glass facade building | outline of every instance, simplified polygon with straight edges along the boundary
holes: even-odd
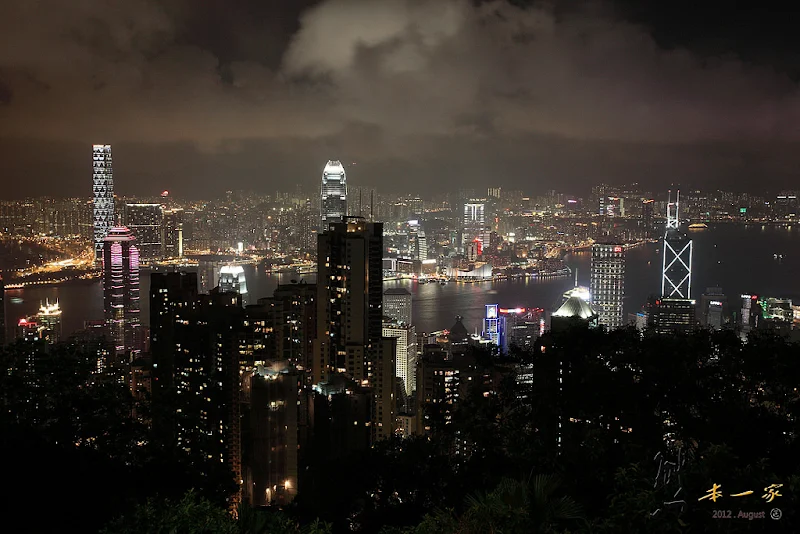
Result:
[[[114,223],[114,198],[113,175],[111,145],[93,145],[93,211],[95,258],[99,262],[103,257],[104,239]]]
[[[344,167],[341,162],[330,160],[326,165],[323,171],[321,187],[321,211],[320,232],[327,230],[329,224],[336,222],[344,222],[344,218],[347,214],[347,192],[346,175]]]

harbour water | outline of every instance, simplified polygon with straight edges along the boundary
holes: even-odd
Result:
[[[721,287],[731,300],[743,293],[800,299],[800,227],[784,228],[722,224],[689,233],[694,241],[692,296],[697,299],[708,287]],[[572,277],[540,279],[522,279],[477,283],[419,284],[410,280],[387,282],[384,287],[406,287],[412,292],[414,322],[421,333],[452,327],[456,315],[464,316],[464,325],[471,331],[480,330],[485,304],[495,303],[503,307],[538,307],[551,310],[559,304],[562,293],[575,284]],[[63,311],[63,330],[65,335],[82,328],[84,321],[103,319],[102,288],[100,282],[37,287],[6,291],[6,311],[8,334],[19,318],[37,311],[40,301],[58,299]],[[660,243],[630,249],[627,255],[625,313],[639,311],[649,295],[660,292],[661,252]],[[301,276],[292,273],[268,274],[251,267],[246,270],[250,302],[270,295],[278,283],[287,283]],[[583,252],[566,257],[567,264],[578,271],[579,285],[589,285],[590,252]],[[143,274],[141,292],[143,300],[142,323],[148,325],[149,313],[147,299],[150,278]],[[310,283],[314,282],[314,276],[304,275],[303,279]]]

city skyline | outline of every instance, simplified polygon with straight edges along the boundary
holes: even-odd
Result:
[[[800,38],[791,13],[759,7],[609,0],[286,0],[84,0],[72,4],[42,0],[0,6],[0,175],[9,186],[0,191],[0,430],[4,455],[26,475],[9,472],[8,508],[43,530],[139,534],[198,531],[284,534],[571,533],[792,529],[800,520],[797,453],[800,448],[800,187],[796,175],[800,154]],[[52,486],[51,513],[38,518],[42,480]]]

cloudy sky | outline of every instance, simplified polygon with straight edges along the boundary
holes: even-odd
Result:
[[[376,186],[379,191],[427,194],[469,187],[501,186],[533,192],[553,188],[581,193],[596,182],[640,182],[657,191],[672,184],[760,191],[800,186],[800,111],[798,39],[791,13],[777,12],[762,2],[745,11],[731,11],[727,3],[675,1],[562,2],[439,0],[71,0],[2,0],[0,12],[0,196],[13,199],[29,195],[90,195],[92,142],[114,145],[116,189],[121,194],[149,195],[166,188],[183,197],[209,197],[231,188],[268,192],[314,186],[327,158],[347,162],[350,183]]]

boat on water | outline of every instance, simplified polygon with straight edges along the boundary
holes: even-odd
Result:
[[[688,228],[692,230],[703,229],[707,229],[708,225],[705,223],[693,223],[688,226]]]

